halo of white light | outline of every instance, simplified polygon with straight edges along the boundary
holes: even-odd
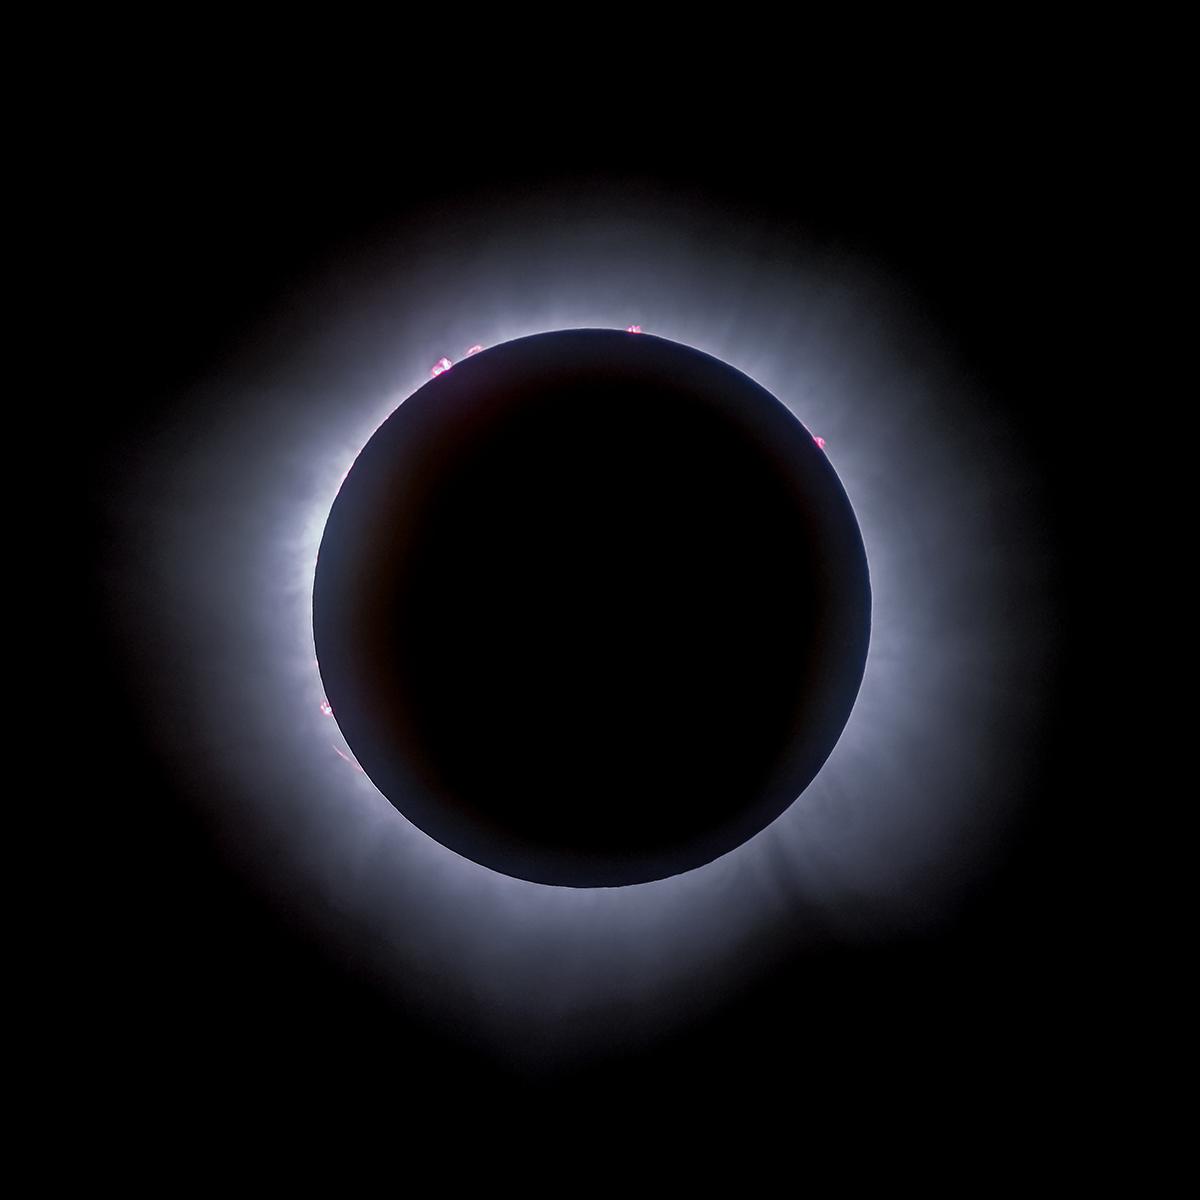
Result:
[[[1014,630],[996,595],[1035,589],[1041,566],[1020,550],[1032,517],[1017,432],[880,267],[807,246],[792,233],[665,199],[595,196],[563,206],[515,203],[500,213],[457,209],[324,268],[257,332],[247,352],[165,417],[123,493],[126,514],[147,540],[143,600],[125,618],[171,665],[146,685],[147,713],[223,851],[338,953],[358,962],[413,1010],[451,1021],[471,1039],[526,1059],[588,1052],[620,1030],[629,1043],[660,1035],[814,937],[860,939],[922,931],[952,915],[972,877],[984,871],[1021,799],[1023,747],[1037,726],[1036,680],[1043,648],[1034,629]],[[873,582],[873,634],[861,693],[842,738],[820,775],[784,815],[745,845],[697,871],[631,888],[578,890],[514,880],[458,856],[415,828],[344,758],[334,719],[325,714],[310,625],[313,568],[327,513],[356,454],[397,404],[426,382],[436,360],[548,329],[636,325],[728,361],[761,383],[822,438],[860,520]]]

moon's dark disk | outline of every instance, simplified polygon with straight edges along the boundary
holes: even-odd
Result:
[[[477,862],[522,879],[573,886],[621,885],[665,877],[703,864],[741,844],[785,810],[813,778],[841,734],[862,679],[869,633],[871,592],[862,541],[851,506],[823,451],[786,407],[739,371],[698,351],[648,335],[582,329],[523,338],[464,359],[409,398],[370,439],[343,485],[324,531],[315,581],[314,629],[321,674],[340,728],[365,771],[396,808],[438,841]]]

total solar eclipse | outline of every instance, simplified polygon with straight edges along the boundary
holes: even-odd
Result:
[[[540,883],[581,887],[618,886],[664,878],[705,864],[742,844],[785,811],[813,779],[839,739],[862,681],[870,630],[870,586],[862,536],[839,477],[809,431],[770,393],[732,366],[689,347],[647,334],[587,328],[525,337],[470,356],[438,375],[397,408],[364,447],[336,498],[321,541],[313,594],[314,637],[322,680],[339,726],[362,768],[395,808],[440,843],[503,874]]]
[[[828,1027],[812,995],[864,996],[853,1031],[889,1012],[890,967],[959,932],[975,951],[980,905],[1015,865],[1041,805],[1054,804],[1063,622],[1054,599],[1061,552],[1043,465],[1058,460],[1022,341],[994,334],[1012,352],[995,376],[900,263],[828,239],[796,218],[602,180],[595,188],[459,195],[338,246],[292,278],[190,384],[144,372],[148,409],[135,421],[97,421],[113,437],[97,479],[104,637],[116,676],[92,714],[130,791],[131,842],[155,889],[136,889],[138,912],[156,913],[154,947],[176,946],[190,981],[202,977],[208,936],[245,924],[244,961],[263,961],[260,923],[210,915],[213,894],[180,859],[193,851],[289,935],[394,1016],[400,1057],[424,1039],[543,1079],[600,1062],[621,1079],[628,1056],[652,1051],[709,1071],[707,1049],[689,1040],[719,1021],[757,1061],[800,1061]],[[272,993],[267,1026],[285,1006],[310,1034],[324,1021],[288,982]],[[582,342],[606,345],[586,387]],[[203,311],[233,295],[220,271]],[[1018,312],[1026,283],[1004,292],[1004,312]],[[749,1002],[762,989],[777,999],[774,1017]]]

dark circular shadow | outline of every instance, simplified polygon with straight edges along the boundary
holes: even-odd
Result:
[[[748,377],[708,355],[652,336],[578,329],[518,339],[463,360],[403,403],[366,445],[340,490],[323,535],[314,587],[314,630],[321,675],[338,724],[363,769],[396,808],[433,838],[474,861],[518,878],[569,886],[614,886],[662,878],[703,864],[743,843],[784,811],[812,780],[840,736],[861,683],[869,635],[871,594],[862,540],[851,506],[825,454],[792,413]]]

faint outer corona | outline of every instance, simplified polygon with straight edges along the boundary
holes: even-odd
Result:
[[[784,405],[735,368],[692,349],[635,331],[576,330],[530,336],[438,365],[434,378],[400,406],[368,442],[342,486],[324,530],[314,585],[314,636],[328,702],[357,761],[391,804],[433,839],[480,864],[522,879],[568,886],[617,886],[663,878],[702,865],[740,845],[780,815],[810,783],[839,739],[862,681],[870,629],[870,584],[862,540],[851,505],[821,446]]]

